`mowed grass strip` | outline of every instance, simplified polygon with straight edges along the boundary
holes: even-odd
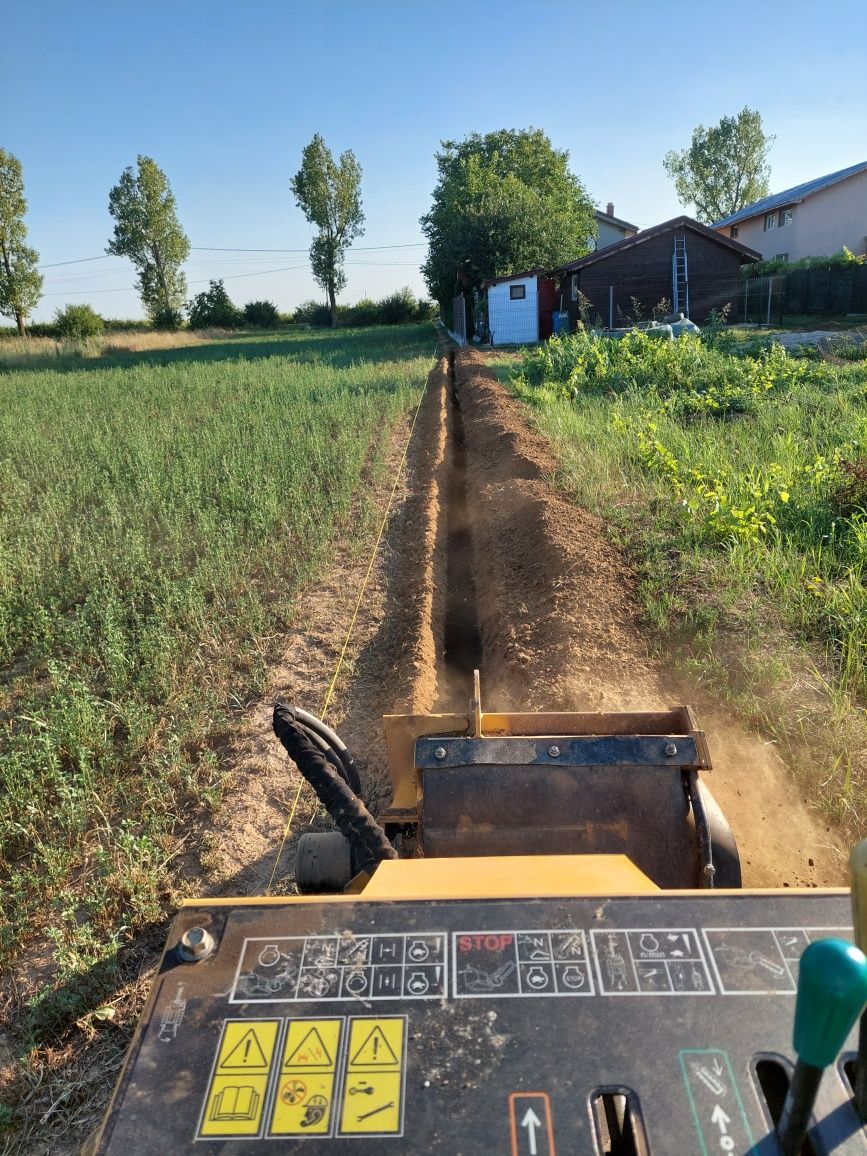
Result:
[[[791,357],[778,346],[741,357],[724,335],[681,339],[671,345],[640,336],[619,343],[576,335],[520,358],[501,357],[493,364],[515,387],[555,449],[561,482],[580,504],[604,516],[635,560],[645,611],[658,639],[660,654],[773,738],[796,769],[808,797],[856,833],[867,820],[867,728],[864,711],[867,690],[867,367]]]
[[[366,530],[363,491],[381,474],[394,422],[419,398],[435,343],[430,325],[374,330],[228,340],[150,355],[0,372],[0,856],[2,879],[0,965],[12,964],[36,933],[49,933],[60,978],[104,960],[137,928],[163,915],[172,880],[171,860],[181,848],[184,813],[218,802],[228,713],[261,688],[269,659],[278,653],[296,592],[327,559],[336,532],[360,539]]]

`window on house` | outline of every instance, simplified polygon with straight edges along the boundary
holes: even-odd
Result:
[[[574,273],[571,277],[571,299],[573,302],[578,300],[578,275]]]
[[[789,259],[789,252],[784,252],[786,253],[781,253],[777,255],[776,260],[788,263]]]
[[[777,215],[775,211],[766,215],[764,219],[764,231],[767,231],[776,227],[777,221]]]
[[[784,210],[780,210],[778,217],[778,223],[779,227],[783,227],[792,223],[792,210],[788,209]]]
[[[738,237],[739,229],[739,225],[734,225],[730,227],[730,238],[734,239]]]
[[[526,285],[521,284],[519,285],[510,285],[510,300],[523,300],[526,296]]]

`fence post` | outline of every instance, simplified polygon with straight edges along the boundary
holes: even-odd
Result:
[[[769,276],[768,281],[768,290],[766,322],[768,328],[770,326],[772,293],[774,276]]]
[[[613,330],[613,306],[614,294],[613,285],[609,285],[609,330]]]
[[[749,279],[744,275],[744,324],[747,324],[748,308],[748,295]]]

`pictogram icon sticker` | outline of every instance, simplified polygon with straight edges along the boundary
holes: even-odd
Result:
[[[509,1097],[508,1106],[512,1156],[556,1156],[550,1098],[546,1092],[512,1092]]]
[[[405,1016],[390,1017],[354,1017],[350,1019],[339,1127],[339,1135],[379,1134],[384,1135],[402,1135],[407,1020]]]
[[[272,1136],[289,1135],[326,1135],[331,1134],[337,1061],[344,1023],[344,1017],[325,1019],[298,1019],[288,1021],[276,1091],[267,1134]]]
[[[232,1136],[256,1136],[260,1130],[270,1070],[280,1026],[280,1020],[230,1021],[224,1024],[199,1128],[199,1137]]]

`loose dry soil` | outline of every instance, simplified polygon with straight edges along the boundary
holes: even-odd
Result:
[[[790,773],[771,743],[748,731],[698,687],[689,687],[651,659],[629,568],[599,519],[576,507],[554,487],[551,448],[529,428],[521,406],[496,379],[479,351],[466,350],[440,358],[432,371],[411,438],[406,472],[350,643],[347,666],[329,717],[355,754],[374,811],[389,800],[380,717],[392,711],[464,710],[471,692],[465,654],[445,649],[446,611],[479,621],[483,699],[486,709],[653,710],[689,701],[707,734],[714,766],[708,783],[731,824],[740,849],[746,887],[842,885],[846,854],[827,824],[799,797]],[[272,890],[290,889],[296,833],[322,820],[315,799],[305,786],[289,838],[274,863],[299,780],[269,730],[272,699],[284,696],[314,711],[320,708],[348,628],[361,577],[357,563],[342,561],[338,550],[332,571],[304,596],[283,663],[275,670],[271,694],[251,712],[239,754],[235,782],[217,831],[213,859],[235,893],[264,891],[273,875]],[[463,498],[454,483],[456,417],[465,452]],[[397,464],[406,432],[401,430],[393,451]],[[454,550],[471,552],[455,565]]]

